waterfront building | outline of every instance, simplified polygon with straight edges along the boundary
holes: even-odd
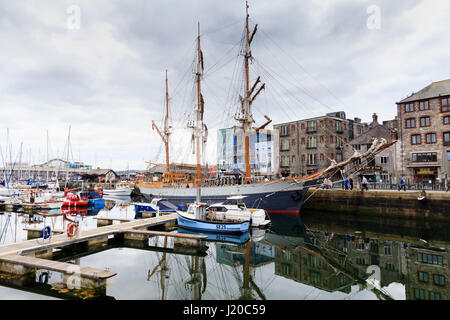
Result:
[[[398,155],[397,152],[397,145],[395,144],[391,147],[386,149],[363,162],[360,160],[355,164],[348,165],[347,171],[351,168],[356,170],[357,173],[353,175],[353,179],[361,181],[363,175],[367,178],[369,182],[396,183],[396,167]],[[373,117],[373,121],[370,125],[370,129],[356,138],[350,141],[349,144],[352,148],[344,148],[344,158],[346,159],[351,157],[355,151],[362,153],[367,152],[372,145],[375,138],[383,138],[390,142],[397,140],[398,120],[385,121],[382,125],[378,123],[378,116],[374,112]]]
[[[449,261],[449,253],[444,249],[431,249],[411,246],[407,250],[407,277],[405,286],[406,300],[449,300],[450,294],[448,281],[450,280]]]
[[[345,112],[341,111],[327,114],[323,116],[274,125],[274,131],[279,131],[279,163],[280,173],[284,176],[305,176],[319,171],[329,166],[332,160],[339,162],[344,159],[343,151],[348,142],[359,136],[368,130],[369,127],[367,123],[362,123],[360,118],[348,119],[346,117]]]
[[[104,169],[96,168],[98,169],[93,169],[89,170],[84,173],[80,174],[81,179],[86,181],[93,182],[101,182],[110,183],[117,182],[120,180],[120,176],[114,171],[110,169]]]
[[[410,183],[419,183],[424,184],[428,183],[435,184],[436,182],[447,181],[449,174],[450,148],[450,79],[433,83],[397,103],[397,110],[400,127],[399,131],[401,143],[401,156],[398,176],[406,176]]]
[[[278,136],[276,131],[268,129],[251,130],[249,141],[249,145],[250,155],[249,153],[251,171],[253,176],[273,176],[278,170],[278,164],[276,160],[275,150],[277,150]],[[217,160],[219,176],[232,172],[240,172],[245,174],[244,134],[241,127],[235,126],[234,127],[221,129],[218,130],[217,149]]]
[[[20,180],[29,179],[44,181],[48,180],[53,182],[57,176],[59,180],[70,179],[77,179],[78,176],[92,170],[92,166],[78,161],[68,161],[56,158],[47,161],[41,164],[15,163],[6,163],[5,167],[0,169],[1,171],[9,174],[7,175],[13,174],[12,180],[16,181]]]

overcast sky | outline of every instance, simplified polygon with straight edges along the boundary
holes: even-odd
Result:
[[[22,161],[35,163],[44,162],[47,157],[47,129],[49,134],[50,158],[62,157],[70,125],[72,151],[69,158],[102,167],[145,169],[145,161],[164,161],[160,138],[150,125],[153,119],[160,125],[163,115],[165,70],[168,68],[170,104],[173,128],[171,158],[177,162],[194,162],[190,152],[190,131],[185,127],[193,106],[193,64],[198,21],[201,25],[201,41],[205,64],[205,75],[202,83],[205,102],[205,120],[209,128],[207,159],[209,163],[215,163],[217,128],[234,125],[233,116],[238,107],[239,81],[242,77],[242,58],[238,54],[245,18],[245,0],[108,0],[72,1],[30,0],[12,1],[0,0],[0,87],[1,121],[0,144],[5,158],[8,128],[13,162],[18,156],[21,143],[23,152]],[[380,121],[392,119],[396,114],[396,103],[414,91],[418,91],[432,82],[450,78],[450,2],[446,0],[401,0],[395,1],[333,0],[249,0],[251,27],[258,23],[258,30],[252,44],[253,63],[251,67],[252,82],[259,74],[267,87],[254,102],[253,114],[258,126],[264,122],[263,115],[267,114],[276,123],[317,116],[333,111],[345,111],[349,118],[359,117],[369,123],[373,112],[377,112]]]

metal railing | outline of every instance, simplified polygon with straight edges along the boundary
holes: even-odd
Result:
[[[406,184],[406,190],[416,190],[441,191],[445,191],[447,190],[446,186],[442,184],[417,183],[415,184]],[[378,183],[368,182],[368,190],[398,190],[400,185],[396,183]],[[344,189],[344,182],[337,182],[333,184],[333,189]],[[354,182],[354,190],[361,190],[361,182]]]

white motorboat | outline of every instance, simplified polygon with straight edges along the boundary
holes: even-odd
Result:
[[[28,190],[24,191],[22,195],[19,198],[21,204],[24,210],[28,210],[45,209],[49,210],[62,208],[63,201],[57,198],[52,198],[52,194],[41,191],[42,190]]]
[[[103,189],[103,194],[105,195],[124,196],[130,196],[133,189],[128,186],[130,185],[126,182],[121,182],[117,184],[115,189]]]
[[[270,225],[270,220],[267,215],[265,210],[259,209],[247,208],[244,202],[245,196],[239,195],[241,196],[231,196],[227,198],[224,202],[211,205],[207,208],[208,215],[213,215],[217,219],[238,219],[241,221],[250,221],[252,227],[264,227]]]

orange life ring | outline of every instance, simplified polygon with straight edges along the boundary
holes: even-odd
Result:
[[[68,237],[73,237],[76,233],[77,235],[78,230],[78,226],[77,224],[72,222],[72,223],[69,224],[67,228],[67,233]]]

